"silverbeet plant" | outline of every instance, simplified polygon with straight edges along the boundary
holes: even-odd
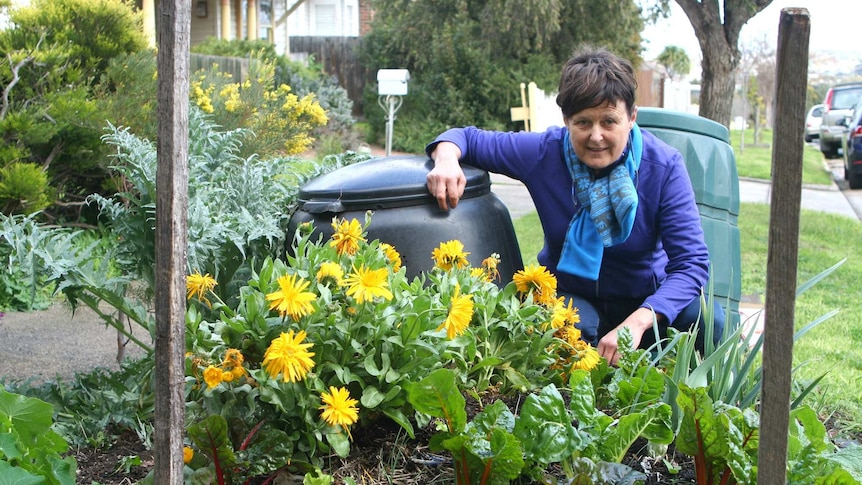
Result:
[[[468,423],[464,399],[455,382],[455,374],[450,369],[440,369],[418,382],[408,386],[409,400],[418,411],[441,420],[441,430],[432,439],[429,446],[433,451],[450,451],[455,463],[455,480],[458,485],[508,483],[522,475],[538,481],[550,464],[560,463],[570,483],[632,484],[645,479],[644,475],[620,463],[628,450],[637,438],[642,437],[656,444],[668,444],[675,438],[670,426],[670,407],[663,403],[649,404],[640,410],[615,419],[596,409],[593,388],[588,371],[574,370],[569,378],[568,405],[555,384],[549,384],[537,392],[528,395],[517,417],[500,400],[487,406]]]

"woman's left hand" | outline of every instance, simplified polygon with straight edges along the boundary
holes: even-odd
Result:
[[[654,314],[650,309],[644,308],[639,308],[628,317],[618,326],[600,339],[597,350],[600,356],[604,357],[610,365],[616,366],[621,356],[619,346],[618,335],[618,331],[624,327],[629,327],[632,337],[632,343],[635,349],[639,346],[645,332],[652,327],[654,319]],[[655,319],[659,321],[662,317],[659,314],[655,314]]]

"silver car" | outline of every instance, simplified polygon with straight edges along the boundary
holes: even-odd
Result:
[[[806,116],[804,138],[805,142],[810,142],[814,139],[819,137],[823,111],[824,106],[822,104],[818,104],[811,107]]]
[[[844,119],[852,114],[852,109],[862,97],[862,82],[838,84],[828,90],[824,103],[824,107],[820,130],[820,149],[826,158],[837,158],[838,150],[841,146],[846,130]]]

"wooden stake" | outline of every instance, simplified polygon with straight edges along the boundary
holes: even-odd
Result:
[[[785,485],[787,451],[797,272],[803,149],[803,139],[807,82],[810,21],[807,8],[786,8],[781,11],[779,28],[776,73],[775,124],[773,140],[772,165],[772,183],[766,288],[760,438],[758,458],[758,484]]]
[[[159,2],[158,29],[158,161],[157,172],[155,282],[156,315],[155,364],[154,483],[161,485],[183,485],[184,384],[185,294],[185,257],[187,248],[189,75],[191,4],[188,0],[164,0]]]

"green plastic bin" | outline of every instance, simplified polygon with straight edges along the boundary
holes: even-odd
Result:
[[[706,241],[710,254],[712,284],[714,297],[728,312],[727,322],[734,327],[739,324],[739,304],[741,296],[741,255],[738,219],[740,202],[738,177],[735,156],[731,147],[728,129],[719,123],[699,116],[656,108],[638,108],[637,124],[680,151],[685,161],[701,217]]]

